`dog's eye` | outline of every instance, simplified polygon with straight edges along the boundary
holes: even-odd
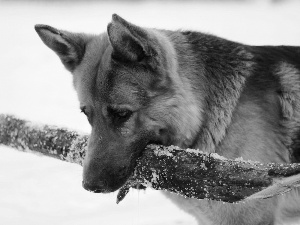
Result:
[[[118,117],[123,118],[129,117],[128,116],[132,113],[128,110],[124,111],[116,111],[115,113]]]
[[[120,123],[124,122],[128,120],[132,114],[132,111],[131,111],[127,109],[121,109],[110,107],[108,107],[107,110],[109,115],[113,118],[114,122],[119,123]]]

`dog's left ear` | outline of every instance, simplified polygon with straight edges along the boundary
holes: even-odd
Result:
[[[46,46],[47,46],[51,49],[58,55],[66,69],[72,72],[78,66],[82,59],[85,51],[85,47],[86,41],[83,34],[77,34],[65,31],[62,31],[47,25],[35,25],[35,29],[39,36],[42,40]]]
[[[123,61],[136,62],[145,62],[153,64],[157,55],[157,50],[158,46],[157,41],[148,31],[142,28],[132,24],[126,21],[118,15],[113,14],[112,18],[112,22],[108,24],[107,30],[110,42],[113,48],[113,58]]]

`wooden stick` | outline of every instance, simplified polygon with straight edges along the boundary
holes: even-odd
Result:
[[[32,151],[41,153],[48,156],[60,159],[66,161],[82,165],[86,150],[87,150],[87,145],[88,135],[83,134],[63,128],[59,128],[55,126],[42,125],[19,119],[11,115],[6,115],[0,114],[0,143],[23,151]]]
[[[229,160],[214,153],[210,154],[205,153],[198,150],[186,149],[181,149],[174,146],[164,147],[166,146],[149,145],[146,148],[142,157],[137,160],[137,164],[132,176],[120,190],[116,202],[120,202],[126,195],[131,187],[141,184],[159,190],[165,190],[179,194],[189,198],[206,199],[217,200],[227,202],[235,202],[243,200],[272,197],[276,195],[285,193],[295,187],[300,186],[300,164],[264,164],[241,160]],[[87,147],[88,136],[77,132],[46,125],[37,125],[27,121],[18,119],[12,115],[0,115],[0,143],[20,150],[37,152],[66,161],[82,165]]]

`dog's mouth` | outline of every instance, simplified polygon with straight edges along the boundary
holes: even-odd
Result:
[[[137,148],[137,146],[136,145],[135,151],[132,152],[128,165],[126,166],[121,167],[110,176],[106,175],[106,179],[98,180],[94,180],[93,182],[83,181],[82,180],[82,184],[83,188],[91,192],[96,193],[110,193],[115,191],[121,188],[121,190],[124,186],[128,185],[128,182],[133,176],[135,168],[137,165],[138,159],[142,157],[145,150],[148,145],[159,145],[163,144],[159,141],[150,141],[146,143],[145,142],[144,146],[139,146],[143,148]],[[129,186],[132,187],[136,189],[145,189],[145,186],[142,185],[138,183],[136,183]]]
[[[136,165],[137,167],[137,162],[139,158],[143,157],[143,154],[145,150],[148,145],[161,145],[161,142],[157,141],[149,141],[144,147],[139,150],[134,152],[131,157],[129,165],[126,170],[127,171],[120,172],[120,179],[118,179],[118,184],[115,188],[111,189],[110,188],[110,192],[115,191],[120,188],[121,188],[126,184],[129,179],[133,177],[134,172]],[[137,184],[130,186],[136,189],[144,189],[146,188],[142,185],[137,183]]]
[[[129,191],[130,188],[139,189],[146,189],[146,186],[145,186],[137,181],[133,180],[130,180],[133,176],[129,176],[127,180],[123,186],[119,189],[117,196],[117,201],[116,199],[117,204],[123,200],[126,196]],[[143,157],[143,154],[145,150],[148,145],[162,145],[162,142],[160,141],[149,141],[145,147],[140,153],[134,162],[132,171],[131,175],[132,175],[137,164],[138,159],[141,157]]]

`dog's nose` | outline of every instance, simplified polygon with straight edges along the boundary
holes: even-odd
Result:
[[[102,193],[107,192],[107,186],[106,182],[97,182],[97,184],[90,183],[83,181],[82,180],[82,184],[83,188],[91,192],[98,193]]]

